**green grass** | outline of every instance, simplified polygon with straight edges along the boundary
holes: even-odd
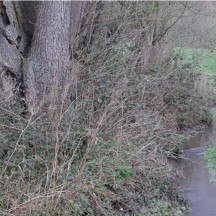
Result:
[[[203,72],[211,76],[216,76],[216,51],[207,49],[192,48],[188,48],[184,47],[182,48],[178,47],[174,49],[174,54],[181,56],[181,63],[192,64],[195,66],[197,66]]]
[[[210,113],[213,120],[216,120],[216,107],[214,107],[210,109]]]
[[[210,146],[205,153],[204,156],[205,161],[206,161],[210,176],[210,181],[214,183],[216,183],[216,144],[215,144],[211,146]]]

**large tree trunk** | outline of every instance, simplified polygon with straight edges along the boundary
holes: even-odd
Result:
[[[62,91],[65,86],[70,82],[71,78],[70,55],[70,6],[71,2],[41,2],[39,7],[37,16],[37,20],[33,37],[32,44],[31,48],[25,63],[25,67],[24,71],[25,75],[25,81],[27,85],[27,96],[28,100],[32,103],[40,101],[41,99],[45,99],[47,103],[54,102],[54,98],[58,98]]]
[[[0,58],[0,72],[1,74],[6,70],[10,69],[10,73],[17,78],[16,82],[24,82],[25,90],[25,95],[27,103],[31,106],[40,102],[41,101],[45,101],[48,105],[56,103],[61,96],[64,89],[73,84],[74,76],[72,68],[72,56],[73,44],[75,44],[76,36],[80,27],[80,20],[84,5],[82,2],[63,2],[65,1],[57,2],[9,2],[1,1],[0,4],[1,15],[0,20],[0,47],[1,51]]]

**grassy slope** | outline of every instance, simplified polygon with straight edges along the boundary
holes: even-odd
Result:
[[[168,163],[167,156],[175,157],[181,147],[182,138],[176,130],[179,124],[186,126],[193,126],[202,122],[205,118],[203,112],[206,104],[200,96],[194,90],[194,79],[196,75],[191,66],[173,68],[171,61],[162,67],[157,67],[146,73],[136,71],[135,75],[128,68],[128,56],[133,56],[129,49],[123,48],[118,43],[118,53],[107,62],[104,70],[105,80],[101,82],[101,71],[93,70],[101,65],[100,58],[93,62],[91,71],[95,71],[94,76],[89,74],[80,85],[82,95],[76,99],[76,109],[72,106],[65,114],[51,109],[45,113],[39,111],[29,118],[20,116],[16,105],[9,103],[1,106],[0,125],[0,168],[1,174],[0,181],[5,183],[0,186],[0,190],[3,194],[0,201],[0,215],[72,215],[77,216],[106,215],[167,216],[177,216],[184,215],[185,209],[185,204],[179,196],[174,183],[179,176],[178,172]],[[94,97],[91,96],[86,80],[95,80],[97,77],[97,82],[94,86]],[[5,101],[3,96],[0,101]],[[89,109],[94,104],[93,109]]]
[[[210,182],[216,183],[216,144],[209,146],[204,155],[204,159],[206,162],[208,169],[210,177]],[[215,107],[211,109],[212,116],[215,122],[216,118],[216,107]]]
[[[187,48],[179,48],[179,47],[174,49],[174,53],[179,54],[183,57],[183,62],[189,64],[194,63],[198,64],[202,72],[203,72],[208,75],[215,76],[216,74],[216,51],[212,51],[207,49]]]
[[[210,181],[216,183],[216,145],[211,145],[213,146],[210,146],[207,150],[204,155],[204,158],[207,163],[207,166],[209,171],[210,177]]]
[[[59,114],[59,110],[49,110],[44,114],[42,110],[27,118],[20,116],[17,104],[8,103],[1,106],[0,125],[0,182],[4,182],[0,187],[2,195],[0,202],[0,215],[72,215],[77,216],[96,215],[124,215],[149,216],[184,215],[185,209],[185,204],[179,196],[174,183],[179,176],[178,172],[168,163],[167,156],[175,157],[181,147],[182,138],[176,130],[180,124],[184,126],[193,126],[202,122],[206,118],[204,114],[205,103],[194,89],[194,78],[197,76],[193,67],[185,64],[193,62],[193,55],[187,52],[184,63],[186,67],[173,66],[171,61],[162,67],[156,67],[147,72],[129,69],[130,57],[137,54],[119,43],[112,50],[112,54],[109,60],[105,63],[98,57],[93,60],[91,70],[95,74],[86,74],[80,86],[80,95],[76,100],[76,107],[71,106],[67,112]],[[94,98],[90,93],[89,79],[95,82],[95,78],[97,81],[94,85]],[[102,70],[96,70],[103,63],[107,66]],[[101,73],[106,77],[101,82]],[[5,101],[3,94],[0,101]],[[106,57],[111,55],[109,50]]]

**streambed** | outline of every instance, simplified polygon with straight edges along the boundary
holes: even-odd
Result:
[[[208,128],[203,132],[190,139],[185,145],[185,155],[188,161],[181,163],[181,167],[183,170],[185,178],[180,184],[183,189],[185,196],[189,199],[190,211],[186,216],[216,216],[216,186],[209,182],[209,176],[207,168],[203,158],[204,151],[206,150],[207,145],[212,143],[216,143],[216,123],[210,128]]]

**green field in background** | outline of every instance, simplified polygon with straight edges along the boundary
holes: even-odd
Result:
[[[209,75],[216,76],[216,51],[211,50],[207,49],[189,48],[184,47],[182,48],[178,47],[173,50],[173,51],[175,55],[177,55],[181,56],[181,59],[182,63],[194,64],[194,66],[198,66],[203,72],[208,74]]]

